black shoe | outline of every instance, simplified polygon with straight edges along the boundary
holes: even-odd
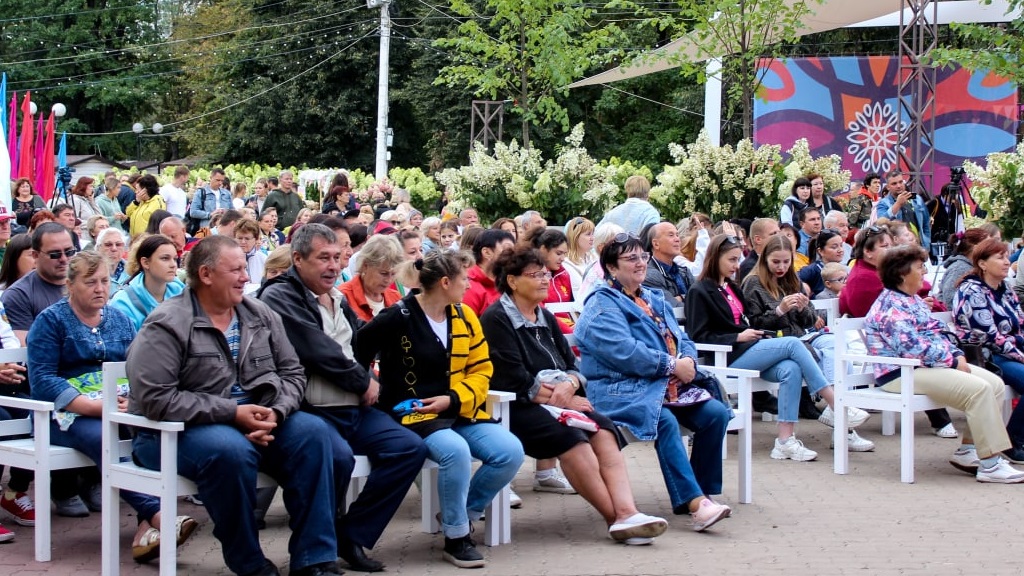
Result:
[[[299,569],[291,572],[291,576],[314,576],[337,575],[343,574],[343,571],[338,567],[336,562],[326,562],[324,563],[316,564]]]
[[[778,415],[778,405],[777,398],[769,392],[765,391],[761,391],[752,393],[752,408],[754,412],[767,413]]]
[[[799,409],[799,417],[803,419],[818,420],[822,413],[807,393],[806,388],[803,388]]]
[[[276,565],[267,560],[263,567],[254,572],[249,573],[243,576],[280,576],[280,573]]]
[[[1014,464],[1024,464],[1024,449],[1017,446],[1014,446],[1009,449],[1003,451],[1002,455],[1005,459]]]
[[[486,563],[484,558],[477,550],[468,535],[463,537],[451,539],[446,537],[443,553],[443,558],[454,565],[461,568],[475,568],[484,567]]]
[[[366,555],[362,546],[348,540],[339,540],[338,545],[338,556],[347,563],[350,569],[360,572],[375,572],[384,571],[385,565],[381,562],[370,558]]]

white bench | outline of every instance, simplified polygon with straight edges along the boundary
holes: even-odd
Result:
[[[12,397],[0,396],[0,406],[25,410],[31,412],[32,417],[4,421],[0,422],[0,464],[34,471],[36,514],[34,530],[35,548],[35,561],[48,563],[51,559],[51,533],[52,517],[50,501],[51,488],[50,471],[89,467],[94,466],[94,462],[85,455],[71,448],[50,445],[50,423],[54,407],[53,403]],[[27,360],[27,350],[23,348],[0,350],[0,363],[18,362],[24,364]]]
[[[119,488],[159,497],[162,517],[173,523],[177,515],[177,496],[197,493],[195,483],[177,474],[178,434],[186,428],[183,422],[161,422],[117,411],[116,381],[126,376],[124,362],[103,364],[103,456],[101,470],[103,482],[102,541],[102,573],[106,576],[119,575],[120,537],[120,509]],[[156,471],[141,467],[130,461],[120,462],[127,441],[118,441],[120,424],[159,432],[161,448],[161,471]],[[507,485],[494,499],[486,512],[485,543],[492,546],[511,542],[509,489]],[[435,513],[440,509],[436,489],[436,464],[428,460],[424,465],[423,498],[422,513],[430,519],[423,518],[424,531],[437,532]],[[160,541],[160,576],[176,575],[176,546],[173,537]],[[514,394],[492,391],[488,397],[488,408],[495,418],[501,418],[504,426],[508,427],[508,405]],[[370,465],[366,456],[357,456],[352,480],[364,479],[369,475]],[[258,487],[277,485],[272,478],[261,473],[258,480]]]

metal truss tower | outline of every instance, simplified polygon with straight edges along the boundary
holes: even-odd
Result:
[[[909,190],[924,194],[924,198],[929,198],[934,172],[934,145],[936,90],[936,67],[928,61],[931,51],[937,47],[937,0],[899,0],[901,12],[899,34],[899,87],[898,98],[900,119],[905,121],[899,122],[899,140],[897,146],[900,163],[907,168],[910,177]]]

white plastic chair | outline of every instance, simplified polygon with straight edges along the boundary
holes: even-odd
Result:
[[[34,471],[36,514],[34,530],[35,548],[35,561],[48,563],[51,559],[51,538],[52,516],[50,501],[51,488],[50,475],[51,471],[95,466],[94,462],[85,455],[73,449],[50,444],[50,423],[54,407],[53,403],[5,396],[0,396],[0,406],[30,411],[31,417],[0,422],[0,464]],[[25,363],[27,359],[27,349],[23,348],[0,350],[0,363]]]

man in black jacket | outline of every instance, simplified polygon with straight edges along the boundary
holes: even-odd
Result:
[[[681,319],[686,293],[695,280],[688,267],[676,265],[674,258],[680,254],[681,243],[676,226],[669,222],[662,222],[652,226],[647,233],[649,249],[651,256],[643,286],[650,289],[662,290],[665,299],[673,308],[677,315]]]
[[[400,505],[426,458],[426,448],[419,436],[401,426],[387,414],[374,408],[380,390],[379,383],[353,359],[354,338],[361,322],[353,313],[342,295],[334,286],[342,267],[342,248],[339,239],[347,243],[347,233],[341,231],[337,234],[322,224],[309,224],[296,231],[292,243],[293,266],[285,273],[267,282],[257,296],[281,316],[289,339],[296,350],[308,380],[303,409],[323,418],[340,433],[333,438],[336,486],[339,497],[345,493],[354,465],[354,454],[366,455],[373,466],[365,487],[345,514],[340,506],[336,523],[339,556],[355,570],[371,572],[383,570],[383,564],[366,556],[364,549],[373,547]]]

